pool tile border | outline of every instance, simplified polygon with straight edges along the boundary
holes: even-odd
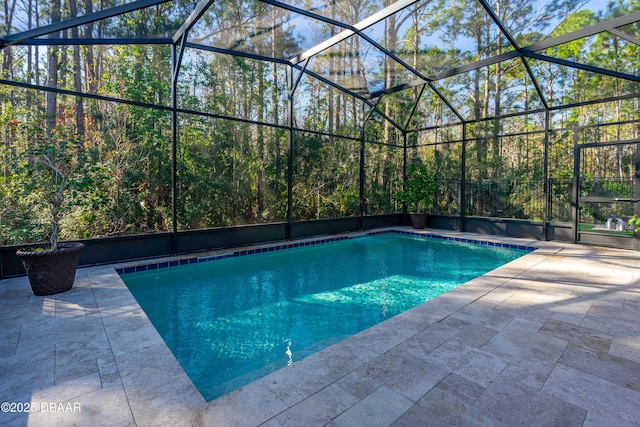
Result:
[[[529,246],[519,245],[504,243],[481,240],[464,238],[434,234],[421,233],[413,231],[399,230],[383,230],[385,231],[372,232],[367,235],[375,235],[379,234],[392,233],[432,239],[454,241],[464,243],[468,243],[485,246],[501,247],[506,248],[522,250],[529,252],[536,250],[537,248]]]
[[[271,246],[260,247],[207,256],[184,258],[177,260],[165,261],[149,263],[126,267],[116,267],[115,270],[120,275],[184,265],[213,261],[230,258],[257,254],[323,244],[369,236],[388,234],[397,234],[415,237],[459,242],[485,246],[500,247],[512,249],[523,250],[529,252],[536,250],[538,248],[527,246],[473,239],[411,231],[391,229],[371,232],[364,232],[360,234],[340,236],[285,244],[275,244]]]

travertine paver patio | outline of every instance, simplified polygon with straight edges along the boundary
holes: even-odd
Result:
[[[500,426],[640,426],[640,253],[627,251],[475,235],[484,240],[518,242],[540,249],[417,307],[212,402],[205,403],[112,267],[80,268],[73,291],[48,297],[33,297],[25,277],[0,281],[0,401],[10,403],[10,409],[23,409],[26,402],[33,413],[0,411],[0,425],[156,426],[308,426],[312,425],[353,426],[483,425]],[[458,235],[429,229],[431,233]]]

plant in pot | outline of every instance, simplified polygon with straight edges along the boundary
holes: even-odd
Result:
[[[418,160],[414,160],[408,167],[407,172],[407,177],[401,190],[397,194],[397,200],[406,205],[408,209],[416,209],[409,213],[413,227],[417,229],[422,229],[426,226],[428,215],[427,211],[433,206],[435,193],[437,186],[434,174],[429,171],[426,165]]]
[[[35,295],[49,295],[67,291],[73,287],[80,251],[84,248],[84,244],[77,242],[59,242],[61,221],[68,206],[68,193],[77,189],[84,179],[81,169],[84,163],[82,157],[83,150],[77,139],[66,126],[55,126],[46,136],[44,130],[24,125],[22,129],[31,147],[21,156],[15,171],[21,174],[24,181],[24,190],[41,203],[42,209],[40,213],[46,216],[49,224],[49,243],[20,249],[16,253],[21,258],[31,286]]]

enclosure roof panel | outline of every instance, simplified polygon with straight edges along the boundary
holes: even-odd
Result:
[[[94,24],[99,32],[106,26],[105,21],[112,20],[116,17],[154,6],[158,6],[170,2],[166,0],[139,0],[92,12],[89,7],[89,11],[82,15],[79,10],[70,10],[68,5],[64,3],[64,8],[48,10],[48,18],[44,17],[40,20],[37,0],[32,8],[30,16],[26,11],[27,18],[22,17],[14,18],[11,14],[2,16],[5,28],[5,36],[0,39],[0,48],[19,43],[25,43],[43,36],[48,36],[52,38],[64,38],[72,40],[79,37],[79,33],[72,30],[82,26]],[[158,7],[157,13],[160,21],[167,22],[171,20],[183,21],[183,16],[170,13],[173,6],[164,8]],[[14,22],[19,23],[26,18],[27,26],[23,31],[13,32],[15,28]],[[140,27],[148,25],[149,21],[139,19],[140,23],[136,24]],[[93,31],[89,31],[87,38],[93,38]],[[39,5],[47,10],[47,4]],[[17,0],[13,0],[13,5],[17,6]],[[122,38],[121,33],[117,38]],[[142,30],[143,33],[149,30]]]
[[[407,130],[412,130],[429,128],[456,123],[461,123],[461,121],[455,113],[443,100],[436,91],[428,85],[425,85],[424,90],[417,103],[416,107],[407,124]]]
[[[363,31],[364,35],[374,40],[424,75],[432,75],[457,66],[488,58],[514,49],[498,26],[485,11],[484,7],[477,0],[461,0],[444,2],[436,0],[423,0],[399,11]]]
[[[137,2],[130,0],[115,0],[108,2],[77,2],[75,13],[70,10],[70,5],[65,3],[57,15],[46,11],[51,9],[49,5],[43,1],[29,2],[21,2],[5,0],[7,7],[10,11],[8,15],[5,15],[3,7],[2,18],[3,27],[5,35],[12,35],[43,27],[75,17],[84,17],[99,12],[103,12],[115,9],[124,5],[134,6]]]
[[[244,0],[237,2],[213,2],[209,8],[188,33],[188,40],[193,43],[216,47],[228,50],[254,54],[277,59],[285,59],[298,54],[324,40],[330,37],[330,33],[342,30],[330,24],[256,0]]]
[[[346,26],[344,30],[337,33],[332,32],[331,37],[295,57],[291,58],[291,62],[298,63],[329,48],[342,41],[356,34],[360,34],[364,30],[399,11],[414,4],[418,0],[399,0],[394,3],[389,4],[381,10],[362,20]],[[369,38],[366,39],[375,45],[379,48],[384,49]],[[338,26],[342,26],[347,24],[339,23]],[[335,21],[331,20],[332,24]]]
[[[402,129],[406,129],[408,123],[416,107],[424,86],[418,87],[408,89],[383,96],[381,100],[377,105],[377,110],[393,121],[396,126]]]
[[[35,40],[50,40],[61,39],[62,43],[70,38],[78,39],[83,42],[93,40],[98,44],[103,44],[106,39],[116,44],[120,44],[128,42],[134,43],[146,39],[164,39],[168,43],[188,13],[179,2],[169,1],[118,15],[108,17],[99,21],[78,25],[64,32],[50,33],[36,38]]]
[[[388,104],[397,103],[396,119],[409,127],[422,125],[428,115],[423,99],[410,99],[424,87],[454,114],[468,120],[573,103],[610,96],[624,96],[636,93],[640,79],[636,64],[640,42],[640,2],[609,2],[602,0],[509,0],[376,0],[357,2],[342,0],[162,0],[62,2],[56,11],[56,3],[42,0],[6,0],[0,15],[0,49],[17,44],[70,44],[141,43],[174,43],[179,46],[184,40],[191,46],[299,66],[311,58],[306,73],[363,100],[383,96]],[[602,81],[602,91],[585,91],[578,100],[558,95],[565,90],[559,83],[577,88],[586,77]],[[416,118],[398,108],[406,102],[416,107]]]
[[[638,54],[640,54],[640,46],[616,35],[610,32],[603,32],[594,35],[552,47],[538,52],[553,58],[572,61],[576,63],[598,68],[621,74],[627,74],[630,79],[638,76],[637,61]]]
[[[609,2],[605,0],[568,0],[564,1],[550,0],[518,0],[511,2],[496,2],[494,9],[501,20],[520,46],[526,46],[586,28],[601,21],[604,14],[618,16],[627,15],[640,10],[640,4],[625,1],[621,2]]]
[[[357,35],[352,36],[314,56],[309,68],[318,74],[354,92],[359,93],[366,97],[373,93],[380,92],[416,78],[411,70],[387,56],[378,48]]]
[[[569,66],[546,61],[530,59],[532,71],[541,83],[551,107],[607,100],[608,99],[640,94],[640,82],[633,81]]]
[[[385,8],[385,2],[354,2],[346,0],[280,0],[281,3],[297,8],[305,10],[311,13],[344,23],[346,26],[350,26],[354,23],[359,22],[368,17]]]
[[[521,58],[515,58],[447,77],[434,82],[434,86],[439,90],[459,114],[467,121],[482,120],[482,119],[544,108],[542,100]]]

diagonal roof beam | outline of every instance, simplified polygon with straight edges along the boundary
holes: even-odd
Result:
[[[465,120],[457,110],[433,83],[432,81],[414,80],[414,81],[396,86],[388,89],[377,91],[369,95],[370,99],[398,92],[412,88],[420,86],[428,85],[432,90],[449,109],[462,121]]]
[[[207,51],[217,53],[234,56],[257,60],[262,61],[276,63],[286,65],[292,65],[289,61],[282,59],[275,58],[249,53],[211,46],[190,42],[186,42],[185,46],[189,48]]]
[[[326,78],[321,76],[307,68],[303,69],[301,65],[297,64],[293,64],[293,68],[294,67],[300,70],[318,80],[336,89],[346,93],[368,104],[368,105],[372,105],[372,102],[368,99],[359,94],[340,85]]]
[[[297,14],[306,16],[310,18],[328,23],[335,26],[341,27],[346,29],[350,29],[352,27],[350,25],[322,15],[314,13],[313,9],[309,10],[303,9],[275,0],[258,0],[263,3],[264,3],[283,9],[293,12]]]
[[[168,45],[172,45],[172,39],[168,38],[155,38],[150,38],[59,38],[33,39],[19,42],[14,45],[21,46],[46,46],[53,45],[60,46],[83,45],[136,45],[140,44],[145,45],[157,44]]]
[[[640,45],[640,39],[637,38],[617,29],[612,29],[608,30],[608,32],[616,36],[634,44],[639,45]]]
[[[506,27],[504,25],[491,6],[484,0],[477,0],[485,10],[492,20],[498,27],[500,31],[507,38],[509,42],[514,48],[514,49],[519,50],[520,48],[518,44]]]
[[[361,33],[356,27],[327,17],[323,15],[319,15],[313,12],[283,3],[277,0],[258,0],[264,3],[296,13],[317,20],[339,27],[343,28],[347,31],[352,31],[351,35],[358,34],[375,47],[420,78],[424,78],[419,71],[416,70],[407,64],[395,54],[382,46],[377,42],[366,35]],[[298,62],[290,61],[296,63]]]
[[[419,0],[409,1],[399,9],[399,5],[393,4],[368,18],[353,26],[344,23],[321,15],[283,3],[277,0],[259,0],[262,2],[278,7],[315,19],[340,27],[345,28],[342,32],[330,39],[336,38],[337,42],[327,44],[326,48],[319,51],[319,53],[329,48],[343,40],[355,34],[358,34],[383,53],[398,63],[413,74],[422,79],[426,79],[419,71],[410,66],[395,54],[384,47],[377,42],[366,35],[361,33],[361,31],[395,13],[402,9],[411,5]],[[293,63],[298,63],[304,53],[290,60]],[[306,59],[314,55],[308,55]]]
[[[375,111],[377,111],[377,106],[380,102],[382,98],[383,97],[379,97],[376,102],[372,105],[367,103],[363,104],[363,109],[368,104],[371,108],[367,114],[363,121],[363,127],[368,122]]]
[[[54,33],[78,26],[117,16],[167,2],[171,0],[139,0],[136,1],[82,16],[73,18],[47,25],[34,29],[6,36],[0,39],[0,49],[31,39]]]
[[[347,29],[341,32],[327,40],[290,59],[290,62],[296,64],[303,61],[309,57],[316,55],[328,49],[349,37],[373,25],[399,11],[419,1],[420,0],[400,0],[396,2],[378,12],[354,25],[352,29]]]
[[[108,96],[88,93],[79,92],[71,90],[57,88],[9,80],[0,79],[0,85],[5,85],[38,91],[51,92],[59,94],[84,98],[104,101],[155,109],[168,112],[171,111],[171,107],[144,102],[130,100]]]
[[[196,6],[196,7],[185,21],[172,37],[174,43],[177,43],[180,39],[184,37],[197,21],[203,16],[206,11],[215,0],[201,0]]]
[[[426,77],[424,76],[417,70],[408,64],[394,53],[381,45],[377,42],[368,36],[362,33],[358,33],[362,38],[371,44],[383,53],[389,57],[408,70],[416,76],[426,81]]]
[[[173,55],[172,55],[174,59],[172,65],[172,88],[176,87],[178,80],[179,73],[184,56],[186,45],[186,38],[182,38],[179,44],[172,44],[173,50]],[[177,48],[180,51],[176,52]]]
[[[518,52],[514,50],[492,57],[477,61],[442,72],[429,76],[427,76],[430,81],[435,81],[461,74],[494,64],[521,56]]]
[[[493,8],[488,4],[486,0],[478,0],[502,33],[513,47],[516,51],[520,52],[520,47],[517,42],[506,27],[500,18],[495,12]],[[549,105],[542,89],[526,58],[521,58],[527,74],[533,83],[537,93],[546,109]]]
[[[556,37],[549,39],[543,40],[521,49],[524,52],[533,52],[549,48],[603,32],[607,31],[639,21],[640,21],[640,12],[636,12],[600,23],[599,23],[589,27]]]
[[[289,62],[296,64],[301,62],[328,49],[351,36],[355,34],[355,32],[351,30],[345,30],[325,41],[318,44],[312,48],[290,59],[289,58]]]
[[[430,87],[436,94],[458,118],[461,122],[465,122],[465,119],[463,117],[457,110],[449,101],[447,97],[445,97],[435,85],[433,82],[429,82]]]
[[[369,98],[376,98],[381,96],[396,93],[408,89],[420,86],[425,85],[428,81],[420,79],[417,79],[410,82],[400,84],[391,88],[383,89],[373,92],[369,94]]]
[[[377,102],[375,107],[374,112],[381,116],[397,129],[402,132],[406,131],[394,120],[388,116],[378,108],[379,106],[379,102]]]
[[[290,86],[288,91],[290,97],[293,97],[298,86],[307,67],[309,61],[308,59],[303,62],[303,63],[300,69],[299,67],[299,72],[297,76],[295,77],[295,81],[292,81],[291,88]],[[291,80],[293,80],[293,73],[291,73]],[[291,66],[292,69],[297,67],[295,67]]]
[[[525,56],[530,58],[553,63],[594,73],[610,76],[615,78],[627,80],[640,83],[640,76],[633,75],[614,71],[599,67],[592,66],[574,62],[572,61],[556,58],[531,52],[532,53],[524,53]]]
[[[367,98],[333,82],[323,77],[308,69],[305,69],[303,72],[329,85],[358,99],[362,101],[367,105],[374,108],[375,112],[388,121],[398,129],[401,129],[394,121],[376,107],[379,103],[381,98],[378,98],[376,102],[372,102],[372,100]],[[299,64],[295,64],[293,67],[301,70],[302,68]]]
[[[545,108],[548,109],[550,105],[549,104],[543,89],[530,66],[528,59],[525,57],[521,57],[521,60],[525,67],[527,74],[531,79],[542,103]]]
[[[427,85],[423,85],[415,101],[411,111],[406,121],[405,125],[403,129],[406,132],[417,109],[421,98],[425,90],[426,86]]]

